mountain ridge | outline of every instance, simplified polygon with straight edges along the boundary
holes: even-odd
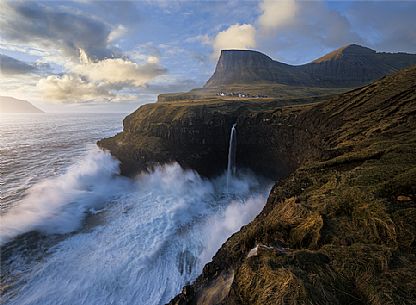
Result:
[[[412,305],[416,294],[416,284],[408,280],[416,276],[416,189],[414,183],[416,176],[416,65],[344,93],[325,96],[287,99],[224,100],[219,96],[207,100],[185,99],[159,102],[142,106],[124,119],[122,132],[113,137],[100,140],[98,144],[120,160],[121,172],[131,176],[160,164],[176,161],[183,167],[192,169],[207,177],[218,175],[226,169],[230,129],[237,122],[237,142],[236,159],[238,168],[247,168],[278,181],[271,190],[264,209],[251,223],[243,227],[226,241],[192,284],[187,286],[168,304],[175,305],[195,304],[202,305],[226,304],[230,305],[313,304],[328,305],[357,304],[395,304]],[[266,56],[262,62],[269,63]]]
[[[375,50],[355,44],[351,44],[333,51],[309,63],[301,65],[291,65],[274,60],[270,57],[258,51],[252,50],[222,50],[214,73],[206,83],[203,88],[210,88],[232,83],[271,82],[294,86],[317,87],[355,87],[364,85],[381,77],[407,67],[416,63],[416,54],[376,52]]]
[[[25,100],[21,100],[6,96],[0,96],[0,113],[43,113],[45,112],[33,105],[29,102]]]

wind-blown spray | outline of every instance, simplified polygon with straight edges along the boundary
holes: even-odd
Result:
[[[63,175],[49,178],[32,187],[25,198],[4,216],[6,227],[1,236],[3,241],[10,241],[20,234],[33,230],[48,234],[73,232],[49,250],[47,255],[33,265],[20,254],[3,263],[17,280],[12,289],[4,295],[2,300],[5,305],[29,304],[33,305],[112,304],[153,305],[166,304],[188,282],[193,281],[227,238],[253,219],[263,207],[270,186],[264,184],[254,176],[242,173],[239,177],[234,177],[229,188],[229,196],[222,196],[225,191],[225,175],[212,180],[205,180],[193,171],[183,169],[176,163],[155,168],[151,173],[144,173],[132,180],[117,176],[118,164],[107,152],[99,151],[88,155],[70,168]],[[100,210],[94,216],[102,222],[89,228],[82,228],[86,215],[91,208]]]

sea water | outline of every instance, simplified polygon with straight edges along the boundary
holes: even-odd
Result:
[[[0,115],[0,174],[1,218],[0,223],[2,303],[19,305],[32,304],[46,305],[51,304],[164,304],[177,294],[184,285],[194,280],[226,239],[255,217],[263,207],[271,184],[249,172],[242,172],[232,177],[228,192],[226,174],[210,180],[201,177],[193,171],[182,169],[176,162],[158,167],[152,172],[129,179],[118,175],[118,161],[95,145],[96,140],[121,131],[122,114],[32,114],[28,115]]]

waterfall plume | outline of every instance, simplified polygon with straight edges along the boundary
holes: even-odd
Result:
[[[236,147],[237,143],[236,132],[236,125],[238,124],[234,123],[232,127],[230,135],[229,146],[228,154],[227,173],[227,189],[228,191],[230,181],[232,176],[235,175],[236,168],[235,164],[236,154]]]

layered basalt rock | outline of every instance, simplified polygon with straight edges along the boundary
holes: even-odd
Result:
[[[294,131],[300,127],[310,132],[310,138],[303,137],[304,150],[296,150],[300,155],[299,167],[286,178],[275,184],[264,209],[255,220],[228,239],[204,269],[202,274],[191,286],[187,286],[170,304],[234,304],[398,304],[413,304],[416,296],[416,284],[411,280],[416,274],[416,66],[299,112],[294,122],[301,124],[293,128],[293,136],[299,135]],[[223,290],[222,299],[212,302],[204,296],[210,293],[210,288],[223,278],[225,274],[233,274],[232,284],[216,287]],[[314,146],[319,153],[307,151]],[[261,160],[262,151],[258,149],[258,155]]]
[[[225,103],[221,102],[207,104],[189,103],[158,103],[143,106],[125,119],[123,132],[111,138],[101,140],[98,145],[107,149],[120,160],[122,173],[128,175],[133,175],[159,164],[175,161],[185,168],[195,169],[201,175],[210,177],[221,174],[226,168],[230,130],[233,124],[237,123],[237,153],[236,158],[237,166],[249,168],[258,173],[274,178],[285,176],[300,164],[305,158],[320,153],[320,144],[313,130],[309,128],[308,122],[311,118],[305,117],[304,113],[310,106],[300,105],[284,106],[284,101],[260,103],[240,102]]]
[[[204,102],[165,102],[143,106],[124,120],[124,131],[115,137],[102,140],[99,144],[120,159],[124,173],[133,174],[155,164],[174,161],[208,176],[217,174],[225,170],[230,127],[236,122],[238,131],[237,163],[239,167],[246,166],[261,174],[280,179],[273,188],[264,209],[255,220],[228,239],[205,267],[201,276],[191,285],[186,287],[170,304],[263,304],[413,304],[416,294],[416,285],[410,280],[416,276],[416,67],[412,67],[365,86],[331,98],[321,98],[310,104],[294,100],[269,102],[216,101]]]
[[[416,64],[416,55],[404,53],[390,53],[380,52],[355,44],[351,44],[338,49],[326,55],[307,64],[295,66],[275,61],[260,52],[248,50],[223,50],[220,57],[213,75],[204,86],[207,88],[216,87],[227,84],[242,84],[256,82],[268,82],[284,84],[294,86],[319,87],[355,87],[364,85],[381,77],[395,72],[408,66]]]

